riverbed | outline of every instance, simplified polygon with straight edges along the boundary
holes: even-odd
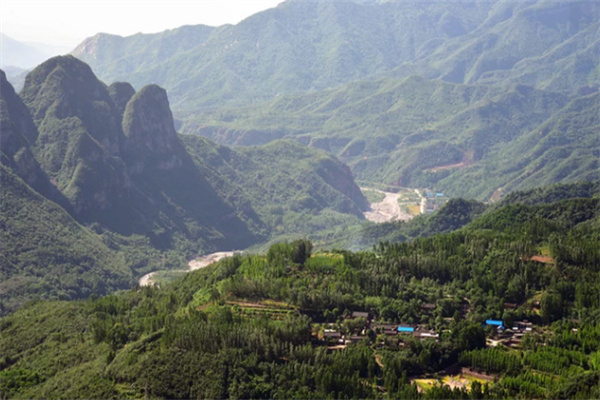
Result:
[[[232,256],[236,251],[228,251],[226,252],[217,252],[213,253],[191,260],[188,264],[188,269],[184,270],[173,270],[180,272],[190,272],[210,265],[222,259],[223,258]],[[139,280],[139,286],[151,286],[156,283],[153,277],[160,271],[154,271],[142,276]]]

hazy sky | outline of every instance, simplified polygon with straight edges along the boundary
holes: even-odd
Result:
[[[202,24],[216,26],[228,23],[234,24],[259,11],[274,7],[284,0],[126,0],[0,0],[0,31],[19,41],[38,42],[69,47],[74,47],[84,39],[99,32],[113,33],[124,36],[140,32],[151,33],[186,25]]]

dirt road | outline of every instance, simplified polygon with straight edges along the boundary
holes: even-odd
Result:
[[[371,204],[371,210],[364,213],[365,218],[370,221],[378,223],[399,220],[409,220],[413,217],[402,210],[398,202],[401,195],[397,193],[385,192],[380,190],[368,188],[360,188],[363,189],[376,191],[385,195],[385,198],[380,202]]]
[[[418,189],[414,189],[414,191],[420,198],[421,199],[420,204],[420,212],[421,214],[425,214],[426,208],[426,198],[420,193]]]
[[[232,256],[236,252],[232,251],[227,252],[217,252],[206,255],[193,260],[188,263],[189,268],[186,270],[179,270],[182,272],[190,272],[207,266],[222,259],[223,258]],[[153,278],[158,271],[154,271],[147,274],[141,277],[139,281],[139,286],[150,286],[156,284]]]

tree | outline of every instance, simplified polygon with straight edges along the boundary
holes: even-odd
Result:
[[[546,291],[542,296],[540,302],[540,311],[543,322],[547,324],[560,319],[563,317],[563,301],[562,297],[558,292],[552,291]]]

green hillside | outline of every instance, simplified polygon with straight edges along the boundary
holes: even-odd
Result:
[[[31,299],[74,299],[88,296],[92,293],[105,294],[115,290],[132,287],[134,275],[137,271],[132,271],[124,256],[108,246],[101,237],[79,224],[61,207],[41,196],[5,167],[0,166],[1,218],[0,242],[2,243],[0,279],[0,313],[4,314]]]
[[[374,252],[311,252],[310,241],[274,244],[265,255],[237,255],[190,274],[170,285],[126,292],[97,299],[77,302],[37,302],[0,320],[0,394],[12,398],[87,397],[234,398],[338,398],[491,399],[525,397],[548,398],[597,398],[600,327],[597,280],[600,266],[597,248],[598,199],[565,199],[551,204],[524,206],[507,205],[474,220],[469,226],[453,232],[405,243],[381,243]],[[412,326],[418,334],[384,333],[385,326]],[[490,318],[512,328],[502,333],[484,323]],[[333,332],[351,339],[344,346],[325,336]],[[365,312],[368,318],[351,314],[355,311]]]
[[[489,4],[479,6],[439,3],[430,5],[392,2],[363,2],[287,1],[275,8],[254,15],[236,25],[209,29],[203,26],[185,27],[157,34],[122,37],[100,34],[86,40],[71,53],[90,64],[106,82],[129,81],[138,87],[152,82],[167,88],[177,111],[189,111],[205,106],[248,103],[257,99],[268,99],[279,94],[299,93],[316,89],[322,89],[377,73],[391,70],[399,64],[415,58],[417,48],[438,37],[448,39],[461,30],[471,30],[488,12]],[[171,42],[175,44],[172,53],[162,51]]]
[[[201,137],[182,134],[182,139],[195,162],[217,192],[223,197],[236,204],[238,208],[255,210],[258,217],[267,227],[269,241],[310,237],[321,245],[330,237],[342,235],[345,229],[365,223],[362,212],[367,210],[368,205],[347,166],[323,151],[303,146],[294,141],[280,140],[261,146],[228,148]]]
[[[358,180],[415,187],[437,187],[451,195],[486,200],[503,192],[555,183],[597,178],[597,155],[593,153],[596,125],[589,115],[595,105],[583,105],[599,86],[598,55],[598,2],[583,0],[558,2],[547,0],[482,2],[358,1],[285,1],[275,8],[254,15],[236,25],[211,28],[202,26],[186,27],[155,34],[122,37],[99,34],[83,42],[72,54],[90,63],[106,81],[129,80],[137,87],[154,81],[165,87],[173,101],[174,113],[183,133],[203,135],[226,145],[258,145],[282,138],[293,138],[307,145],[324,149],[347,163]],[[554,118],[588,120],[592,125],[582,127],[580,144],[552,148],[558,142],[537,137]],[[546,147],[543,155],[526,153],[533,147]],[[177,43],[167,51],[166,43]]]
[[[480,164],[449,177],[441,180],[440,184],[446,187],[460,186],[466,196],[475,196],[479,193],[490,193],[499,187],[504,194],[515,190],[548,185],[559,182],[573,182],[587,180],[591,181],[600,179],[600,137],[598,133],[600,129],[600,95],[597,93],[592,95],[576,98],[537,127],[507,144],[492,151]]]
[[[325,152],[284,141],[253,149],[234,150],[200,138],[177,135],[165,89],[150,84],[137,92],[128,83],[115,83],[108,87],[98,80],[88,66],[75,58],[68,56],[50,59],[29,73],[21,96],[16,94],[4,74],[0,73],[0,115],[3,192],[1,233],[3,237],[2,279],[2,313],[15,309],[28,300],[42,298],[80,298],[133,286],[141,275],[154,270],[184,267],[186,259],[218,250],[242,249],[277,237],[309,235],[332,227],[360,224],[367,203],[346,166]]]
[[[520,85],[505,87],[451,84],[412,76],[402,80],[387,78],[348,84],[335,89],[309,95],[285,97],[264,105],[200,113],[183,129],[227,144],[246,145],[261,144],[281,137],[294,139],[309,146],[323,149],[337,156],[349,165],[357,179],[411,187],[436,187],[454,196],[488,199],[499,187],[505,187],[506,191],[554,183],[598,178],[597,94],[571,98],[559,93],[543,91]]]
[[[137,87],[156,82],[169,91],[177,114],[187,117],[199,108],[242,105],[283,95],[306,93],[373,76],[385,74],[401,78],[417,73],[425,77],[466,84],[484,83],[505,85],[519,83],[556,91],[574,93],[580,88],[599,84],[597,61],[599,12],[597,3],[588,0],[560,2],[544,0],[483,2],[339,1],[285,1],[275,8],[256,14],[237,24],[216,28],[188,26],[155,34],[122,37],[102,34],[86,39],[72,53],[91,65],[105,81],[131,81]]]

